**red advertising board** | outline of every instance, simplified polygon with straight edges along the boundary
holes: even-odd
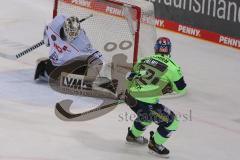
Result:
[[[223,35],[205,30],[196,28],[190,26],[184,25],[174,22],[168,20],[158,19],[157,17],[156,22],[156,27],[165,29],[169,30],[186,35],[202,39],[206,40],[223,45],[231,47],[238,49],[240,49],[240,39],[235,38]]]

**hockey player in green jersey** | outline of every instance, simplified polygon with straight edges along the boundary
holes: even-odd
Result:
[[[165,147],[163,145],[167,140],[170,136],[172,132],[178,128],[179,122],[174,112],[169,109],[160,103],[159,99],[160,99],[162,95],[173,92],[180,93],[186,92],[186,84],[183,77],[181,69],[170,57],[171,47],[171,41],[166,37],[160,37],[156,42],[154,49],[155,49],[155,54],[151,56],[144,58],[134,65],[130,75],[128,77],[128,88],[126,91],[125,103],[137,114],[137,118],[134,122],[131,128],[128,128],[128,133],[126,139],[128,142],[132,142],[142,144],[148,144],[150,151],[154,152],[162,156],[167,157],[170,151]],[[147,126],[148,126],[153,122],[159,126],[155,132],[151,131],[150,134],[150,140],[149,140],[142,136]]]

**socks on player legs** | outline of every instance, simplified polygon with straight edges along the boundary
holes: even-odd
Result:
[[[131,128],[131,130],[132,134],[136,137],[140,137],[146,129],[146,127],[150,125],[152,123],[150,122],[143,122],[136,120],[135,120]]]
[[[167,127],[158,126],[160,127],[158,127],[156,132],[154,133],[153,137],[156,144],[160,145],[166,142],[167,140],[171,135],[171,133],[177,129],[179,124],[179,121],[176,117],[173,122]]]

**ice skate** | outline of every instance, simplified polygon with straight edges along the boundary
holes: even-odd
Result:
[[[128,129],[128,133],[126,139],[126,141],[134,144],[139,144],[144,145],[148,143],[148,139],[146,139],[146,138],[142,136],[138,137],[135,137],[132,133],[130,129],[130,126]]]
[[[158,156],[165,158],[169,158],[169,150],[165,147],[162,145],[160,145],[156,144],[153,137],[154,133],[152,130],[150,133],[150,140],[148,146],[150,153],[152,153]]]

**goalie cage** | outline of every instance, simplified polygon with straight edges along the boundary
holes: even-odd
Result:
[[[81,23],[81,27],[85,30],[93,46],[103,54],[104,64],[103,68],[99,76],[102,77],[107,77],[110,79],[116,79],[124,81],[126,73],[131,69],[133,63],[142,58],[154,54],[153,46],[157,38],[155,23],[154,8],[153,3],[142,0],[138,1],[130,0],[117,0],[119,1],[111,0],[55,0],[53,13],[53,17],[60,14],[64,14],[70,16],[76,16],[81,19],[93,13],[93,17]],[[117,88],[125,88],[124,84],[123,84]]]
[[[125,64],[121,61],[116,61],[122,63],[118,66],[121,66],[125,68],[129,68],[129,63],[134,63],[140,58],[153,53],[153,45],[156,39],[156,32],[155,25],[154,8],[152,3],[144,1],[138,3],[135,1],[129,1],[123,0],[119,1],[105,0],[55,0],[53,16],[60,14],[65,14],[71,16],[76,16],[81,19],[93,13],[93,17],[81,23],[81,27],[85,30],[88,36],[94,47],[102,53],[103,53],[103,58],[106,64],[101,76],[105,76],[109,77],[111,74],[111,63],[115,57],[118,57],[120,53],[127,57],[121,56],[119,58],[124,58]]]

